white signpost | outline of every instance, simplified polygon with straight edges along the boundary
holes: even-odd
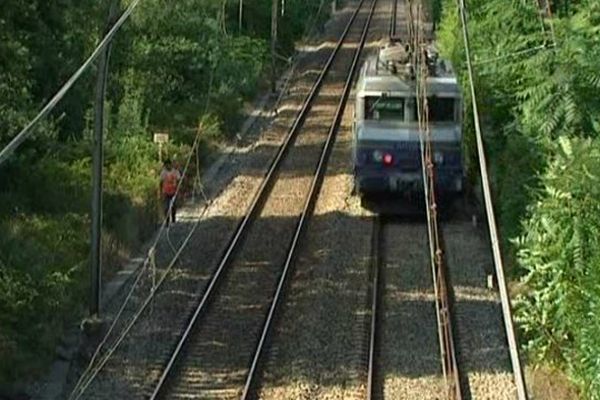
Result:
[[[159,160],[162,165],[162,150],[163,144],[168,143],[169,137],[168,133],[155,133],[153,137],[153,142],[158,144],[159,152]]]

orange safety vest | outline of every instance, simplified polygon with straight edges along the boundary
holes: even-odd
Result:
[[[175,194],[177,190],[178,176],[177,170],[173,170],[171,171],[166,171],[166,173],[163,182],[163,194],[169,195],[173,195]]]

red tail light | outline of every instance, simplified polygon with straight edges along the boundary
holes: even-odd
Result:
[[[383,164],[387,166],[392,165],[393,161],[393,157],[391,154],[387,153],[383,155]]]

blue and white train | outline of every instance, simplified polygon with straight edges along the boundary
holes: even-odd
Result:
[[[409,47],[399,42],[389,42],[365,62],[357,81],[353,128],[353,158],[355,191],[362,195],[385,192],[393,192],[411,196],[423,192],[419,125],[417,111],[416,84]],[[427,54],[429,71],[426,90],[428,98],[430,136],[434,155],[436,191],[442,196],[462,194],[464,177],[462,151],[462,139],[461,96],[456,77],[449,63],[438,58],[434,48],[429,48]]]

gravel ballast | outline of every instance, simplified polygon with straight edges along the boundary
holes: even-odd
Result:
[[[234,399],[239,397],[260,330],[286,256],[287,250],[313,178],[313,173],[332,122],[336,106],[341,96],[345,77],[355,48],[341,49],[332,66],[332,73],[326,77],[322,89],[305,122],[293,147],[289,151],[275,184],[258,219],[254,222],[245,239],[243,247],[236,256],[219,291],[219,295],[192,337],[170,391],[170,398]],[[369,10],[363,7],[351,29],[349,36],[350,41],[361,31]]]
[[[385,252],[383,256],[382,277],[384,284],[379,371],[384,399],[442,399],[444,391],[444,381],[441,373],[440,354],[435,307],[435,300],[428,249],[427,226],[421,222],[415,223],[396,221],[386,224],[383,237]]]
[[[352,99],[351,95],[332,153],[322,188],[301,249],[295,264],[295,270],[272,341],[259,394],[260,399],[359,399],[365,397],[365,337],[368,320],[368,288],[371,223],[370,214],[361,208],[359,198],[351,196],[352,182],[351,147]],[[365,49],[372,50],[387,33],[391,3],[380,0],[376,8]]]
[[[446,259],[455,298],[454,305],[455,324],[454,328],[457,333],[457,346],[460,356],[462,374],[467,376],[472,399],[499,400],[517,399],[502,315],[501,306],[498,292],[487,288],[487,272],[493,269],[490,246],[475,227],[469,222],[449,222],[442,224],[446,248]]]
[[[351,122],[353,98],[351,94],[315,210],[294,265],[292,278],[271,339],[258,396],[262,399],[357,399],[365,397],[367,341],[372,215],[361,207],[359,198],[352,196]],[[234,148],[231,155],[207,190],[214,201],[155,300],[82,398],[107,399],[119,398],[143,399],[153,386],[198,296],[202,293],[224,245],[247,208],[280,141],[287,132],[309,89],[358,2],[353,0],[328,23],[323,37],[301,48],[301,54],[291,84],[274,120],[260,123],[267,130]],[[203,330],[194,338],[188,358],[201,360],[182,369],[184,380],[174,383],[175,393],[171,398],[239,398],[239,389],[245,377],[251,353],[283,260],[285,238],[290,235],[310,184],[316,159],[342,90],[345,68],[334,68],[322,87],[322,97],[314,106],[257,223],[223,285],[224,295],[215,300],[213,313],[199,322]],[[383,322],[377,364],[380,369],[379,394],[388,399],[442,399],[444,394],[425,222],[393,221],[385,229]],[[456,297],[458,350],[461,354],[461,371],[467,376],[473,399],[515,399],[497,294],[485,289],[486,275],[480,264],[490,263],[488,246],[467,223],[443,223],[450,271]],[[200,216],[201,203],[182,211],[180,223],[170,229],[170,239],[161,238],[156,255],[157,276],[166,266],[174,252]],[[375,50],[388,33],[391,0],[379,0],[365,51]],[[134,296],[129,316],[150,291],[153,278],[150,270]],[[349,60],[357,44],[360,29],[353,29],[338,58]],[[362,25],[370,2],[366,0],[355,24]],[[120,301],[116,298],[110,316]]]

